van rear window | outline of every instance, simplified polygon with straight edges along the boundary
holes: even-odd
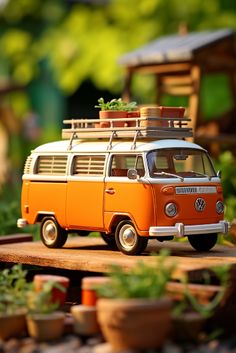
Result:
[[[64,155],[60,156],[55,156],[51,155],[49,156],[39,156],[37,160],[36,170],[36,174],[45,175],[64,175],[66,174],[67,160],[67,156]]]
[[[74,157],[72,174],[74,175],[83,176],[99,176],[103,175],[104,171],[105,161],[105,156],[101,155],[86,155],[82,156],[76,156]]]

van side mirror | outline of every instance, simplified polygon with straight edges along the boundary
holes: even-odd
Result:
[[[132,180],[134,180],[138,179],[138,173],[136,169],[129,169],[127,173],[127,177]]]
[[[217,175],[220,179],[222,176],[222,171],[220,170],[217,171]]]

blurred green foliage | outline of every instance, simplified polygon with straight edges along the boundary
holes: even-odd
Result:
[[[54,139],[60,127],[54,119],[50,120],[53,115],[64,115],[64,110],[61,93],[71,95],[86,81],[90,81],[98,89],[110,91],[114,95],[120,94],[123,84],[123,68],[118,65],[118,57],[159,37],[177,32],[181,23],[187,23],[190,32],[227,27],[236,29],[236,2],[229,0],[190,0],[183,2],[176,0],[110,0],[93,4],[88,2],[64,0],[6,0],[0,2],[0,44],[1,48],[0,59],[0,77],[12,80],[26,87],[25,91],[11,93],[3,99],[13,104],[17,116],[21,119],[34,106],[41,117],[45,114],[47,124],[41,126],[44,132],[42,142]],[[232,103],[225,76],[203,77],[201,97],[204,114],[207,118],[219,114],[231,107]],[[227,152],[220,157],[218,169],[222,169],[222,178],[227,208],[226,213],[229,220],[235,218],[236,210],[235,164],[233,155]],[[0,233],[5,234],[15,231],[14,226],[19,213],[19,192],[0,192]],[[134,79],[132,90],[134,94],[134,99],[139,103],[152,103],[155,99],[155,77],[147,75],[138,75]],[[20,136],[12,136],[10,150],[12,162],[17,167],[22,166],[22,162],[35,142],[25,140]],[[185,98],[178,98],[177,105],[186,106],[187,102]],[[172,104],[169,96],[164,104]],[[91,102],[92,107],[97,102]],[[43,102],[47,97],[47,103]],[[29,101],[29,91],[31,96]]]
[[[17,230],[16,223],[17,220],[20,216],[19,200],[18,193],[16,192],[10,193],[8,188],[8,190],[5,189],[1,194],[0,205],[0,235],[5,235],[18,233],[21,231]]]
[[[20,229],[16,227],[17,219],[21,217],[20,203],[21,189],[21,185],[15,186],[17,185],[4,185],[0,190],[0,236],[3,235],[15,234],[25,232],[29,233],[33,235],[34,239],[39,239],[39,229],[38,225],[29,226],[24,229]]]
[[[220,155],[218,161],[215,162],[216,169],[220,170],[222,173],[221,181],[222,181],[223,190],[225,201],[226,208],[225,215],[227,220],[231,221],[236,218],[236,163],[235,158],[231,152],[230,151],[226,151]]]
[[[221,0],[209,0],[205,2],[198,0],[190,0],[186,3],[175,0],[112,0],[97,4],[86,4],[82,2],[59,0],[7,0],[0,6],[1,32],[0,44],[2,49],[0,56],[13,79],[22,84],[28,84],[40,74],[41,70],[40,63],[46,59],[49,67],[53,74],[53,78],[59,87],[66,93],[72,93],[80,86],[83,81],[90,79],[99,89],[107,89],[114,92],[120,91],[123,83],[122,76],[123,72],[117,63],[119,56],[152,40],[164,35],[177,32],[180,23],[187,23],[190,31],[227,27],[236,28],[236,2]]]

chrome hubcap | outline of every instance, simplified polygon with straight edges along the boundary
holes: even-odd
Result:
[[[57,230],[55,226],[51,221],[48,221],[44,224],[43,235],[45,239],[46,242],[47,240],[47,243],[50,243],[54,241],[56,237],[57,233]]]
[[[134,229],[129,225],[125,225],[121,228],[120,233],[120,242],[123,247],[127,249],[128,249],[132,248],[135,244],[136,240],[136,233],[135,229]]]

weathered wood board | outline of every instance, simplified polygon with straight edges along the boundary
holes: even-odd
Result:
[[[152,256],[147,256],[154,252],[159,252],[161,248],[165,247],[171,251],[170,260],[177,262],[177,268],[175,274],[175,278],[180,278],[185,273],[196,272],[226,263],[232,264],[236,264],[236,247],[229,247],[217,245],[210,252],[202,253],[197,253],[188,243],[172,242],[165,242],[161,243],[151,239],[146,250],[141,256],[127,256],[118,251],[111,251],[101,238],[83,237],[70,237],[62,249],[50,249],[46,247],[40,242],[25,242],[13,244],[6,244],[0,245],[0,262],[4,262],[19,263],[61,269],[87,271],[102,273],[109,271],[110,265],[114,264],[118,264],[126,268],[130,268],[139,260],[143,260],[150,263],[154,260]]]

